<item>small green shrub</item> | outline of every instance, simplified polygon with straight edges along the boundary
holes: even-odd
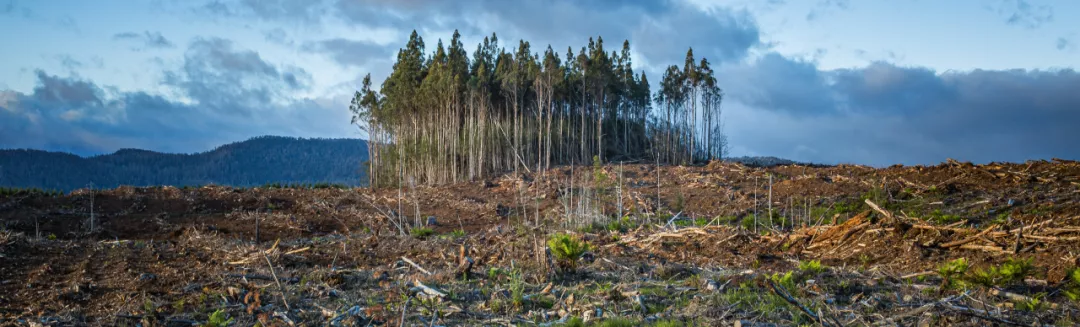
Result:
[[[675,225],[680,227],[695,226],[700,227],[708,225],[710,221],[707,218],[701,217],[690,220],[679,220],[674,222]]]
[[[466,233],[463,229],[459,229],[451,232],[451,236],[455,237],[456,238],[463,237],[467,234]]]
[[[942,276],[943,279],[942,288],[960,288],[967,287],[963,280],[963,276],[969,268],[967,260],[964,258],[959,258],[952,261],[947,262],[941,265],[938,269],[938,273]]]
[[[664,320],[660,321],[655,322],[657,323],[652,324],[653,327],[682,327],[687,326],[687,325],[680,321],[676,320]]]
[[[812,275],[816,275],[821,273],[825,271],[826,267],[818,260],[812,260],[799,263],[798,268],[801,271],[808,273]]]
[[[547,244],[555,258],[559,267],[565,271],[572,271],[576,268],[578,260],[583,254],[589,250],[588,244],[574,236],[561,233],[557,233],[548,239]]]
[[[1064,292],[1065,295],[1072,300],[1080,302],[1080,267],[1077,267],[1068,272],[1066,278],[1065,284],[1066,289]]]
[[[417,238],[424,238],[430,236],[434,234],[434,230],[430,228],[426,227],[419,227],[417,228],[413,228],[410,232],[411,235]]]
[[[233,318],[229,318],[224,311],[219,309],[212,313],[209,317],[207,323],[202,326],[205,327],[223,327],[227,326],[233,322]]]
[[[927,219],[935,223],[944,225],[954,223],[963,220],[963,218],[957,215],[947,214],[943,213],[940,209],[932,211]]]
[[[790,291],[796,288],[793,271],[789,271],[782,275],[778,273],[772,274],[769,278],[775,283]]]
[[[754,228],[754,224],[756,220],[755,216],[751,214],[744,217],[741,222],[741,225],[744,229],[749,230],[753,230]]]
[[[638,326],[638,324],[630,320],[623,318],[608,318],[597,322],[599,323],[592,324],[592,326],[601,327],[629,327]]]
[[[566,322],[558,326],[563,327],[585,327],[586,325],[582,319],[578,317],[575,317],[571,318]]]
[[[1041,310],[1046,306],[1046,302],[1042,300],[1046,297],[1046,293],[1041,292],[1025,300],[1016,301],[1014,305],[1017,310],[1026,311],[1032,312]]]
[[[990,287],[993,286],[1003,286],[1023,281],[1023,279],[1031,274],[1034,268],[1032,259],[1021,259],[1009,258],[1002,265],[985,269],[976,270],[973,275],[969,277],[971,282]]]
[[[637,226],[631,221],[629,216],[625,216],[619,219],[615,220],[607,224],[606,229],[609,231],[614,232],[618,232],[623,233]]]
[[[522,272],[515,269],[509,273],[510,283],[509,288],[511,292],[511,297],[513,305],[517,308],[520,308],[524,306],[524,283],[523,276]]]

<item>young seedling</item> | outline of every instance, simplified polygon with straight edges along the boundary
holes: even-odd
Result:
[[[558,265],[564,272],[572,272],[576,269],[578,260],[589,250],[589,245],[576,237],[568,234],[559,233],[552,236],[548,239],[547,244],[555,258]]]

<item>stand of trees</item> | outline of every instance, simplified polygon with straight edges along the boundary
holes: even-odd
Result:
[[[447,46],[440,39],[433,53],[425,53],[424,41],[414,30],[404,48],[399,50],[393,70],[376,93],[369,74],[351,102],[352,123],[367,131],[370,158],[367,169],[372,187],[398,185],[407,180],[414,183],[436,184],[469,180],[509,171],[540,171],[553,165],[588,164],[594,161],[645,160],[674,164],[687,164],[725,156],[727,141],[722,131],[721,106],[723,94],[706,59],[696,60],[690,48],[682,67],[671,65],[663,75],[659,91],[652,95],[646,74],[633,71],[629,41],[623,41],[621,51],[607,51],[600,36],[576,52],[570,47],[562,56],[549,46],[541,54],[534,53],[529,42],[520,41],[512,52],[500,47],[496,34],[486,37],[469,56],[456,31]]]

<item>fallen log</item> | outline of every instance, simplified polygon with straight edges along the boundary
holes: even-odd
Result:
[[[1007,251],[1000,247],[994,246],[976,245],[967,244],[959,246],[960,249],[977,250],[996,253],[1003,254],[1007,253]]]
[[[989,293],[992,295],[1004,297],[1009,299],[1009,300],[1021,302],[1032,302],[1033,298],[1023,295],[1000,290],[998,289],[991,289]],[[1041,302],[1046,303],[1046,305],[1052,309],[1056,309],[1060,306],[1058,304],[1050,302],[1046,302],[1045,300],[1038,300]]]
[[[432,273],[423,268],[411,260],[403,256],[400,258],[405,262],[416,268],[427,275],[432,275]]]
[[[419,289],[422,293],[433,297],[444,298],[448,295],[447,294],[428,286],[416,279],[413,283],[415,287]]]

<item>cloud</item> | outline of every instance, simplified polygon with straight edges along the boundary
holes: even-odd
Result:
[[[14,0],[10,0],[2,6],[0,6],[0,14],[11,14],[15,12],[16,8],[15,4],[16,4]]]
[[[396,30],[406,35],[414,29],[431,38],[437,33],[445,40],[455,28],[465,36],[477,40],[494,32],[499,34],[506,44],[516,44],[518,39],[529,40],[535,50],[550,45],[562,52],[569,45],[576,51],[585,44],[589,36],[602,36],[614,51],[623,39],[629,39],[642,56],[642,62],[658,63],[681,62],[688,47],[696,46],[695,53],[709,58],[713,62],[742,60],[751,48],[760,45],[759,31],[756,23],[747,11],[718,7],[703,9],[681,0],[587,1],[557,0],[511,2],[496,0],[441,1],[433,0],[326,0],[320,1],[278,0],[263,2],[249,0],[215,1],[201,5],[204,11],[232,15],[245,15],[267,21],[320,25],[326,19],[336,19],[363,28]],[[340,43],[324,45],[330,56],[336,56],[342,47],[360,45]],[[343,60],[353,65],[355,60]]]
[[[1055,46],[1057,50],[1066,51],[1075,49],[1075,44],[1071,37],[1061,37],[1057,38]]]
[[[236,48],[231,42],[221,39],[197,39],[188,46],[181,68],[167,72],[163,84],[172,88],[176,95],[169,96],[137,91],[120,91],[76,77],[63,77],[36,70],[37,86],[29,93],[0,90],[0,148],[32,148],[65,151],[81,154],[99,154],[132,147],[163,151],[184,152],[203,151],[224,143],[267,134],[312,137],[339,137],[353,129],[348,125],[347,98],[299,98],[292,91],[304,89],[310,82],[310,74],[296,67],[269,64],[253,51]]]
[[[61,66],[69,71],[75,71],[84,66],[84,64],[80,61],[75,59],[69,55],[65,54],[61,55],[54,56],[60,62]]]
[[[805,17],[806,21],[815,21],[832,11],[836,11],[847,10],[851,3],[847,0],[820,0]]]
[[[171,48],[175,47],[173,43],[166,38],[159,32],[154,32],[146,31],[141,34],[133,32],[128,32],[118,33],[113,36],[113,39],[118,40],[127,40],[140,42],[145,48],[154,48],[158,49]]]
[[[292,46],[294,43],[294,41],[288,38],[287,32],[281,27],[276,28],[264,31],[263,34],[264,38],[268,41],[279,44],[288,46]]]
[[[923,67],[903,67],[879,61],[861,68],[822,71],[810,62],[769,54],[754,62],[721,69],[722,82],[730,96],[726,102],[729,132],[738,154],[777,155],[793,159],[827,163],[850,162],[876,165],[937,163],[949,158],[979,162],[1000,161],[1018,161],[1055,157],[1080,159],[1080,149],[1075,146],[1074,123],[1080,120],[1080,74],[1073,70],[978,70],[967,72],[937,72]]]
[[[352,40],[341,38],[336,38],[315,42],[305,43],[302,47],[303,51],[318,53],[324,53],[338,63],[344,66],[350,66],[363,67],[373,62],[380,62],[386,64],[390,64],[387,60],[394,51],[393,47],[379,45],[372,42]]]
[[[325,5],[325,1],[313,0],[213,0],[197,6],[194,10],[198,13],[215,15],[225,17],[246,17],[260,19],[266,21],[284,22],[311,25],[320,23],[322,18],[328,15],[329,6]]]
[[[1054,14],[1054,10],[1052,6],[1046,5],[1033,5],[1026,0],[1000,0],[999,4],[991,10],[996,12],[1003,18],[1007,24],[1012,25],[1019,26],[1031,29],[1037,28],[1053,20]]]
[[[299,67],[289,66],[279,68],[267,62],[255,51],[235,49],[231,41],[219,38],[200,38],[193,41],[186,52],[183,66],[179,72],[167,72],[164,83],[184,91],[186,95],[206,107],[218,110],[232,111],[250,109],[261,103],[278,103],[290,101],[290,91],[307,89],[312,79],[311,75]]]

